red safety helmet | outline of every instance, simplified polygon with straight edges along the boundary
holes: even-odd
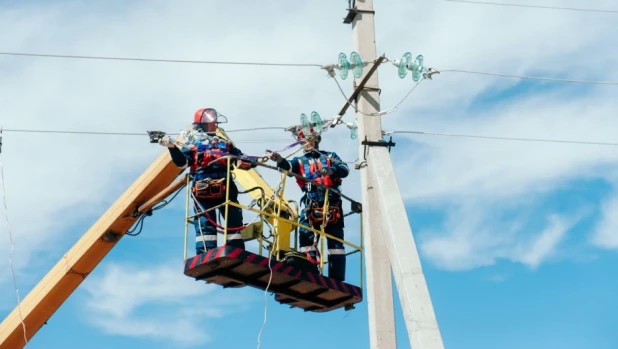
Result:
[[[208,132],[215,132],[217,128],[218,118],[218,114],[216,110],[212,108],[201,108],[195,112],[194,117],[193,125],[202,129]]]

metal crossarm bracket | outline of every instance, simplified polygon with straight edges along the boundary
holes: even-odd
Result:
[[[365,91],[369,91],[373,92],[377,91],[380,96],[381,94],[382,88],[370,87],[365,86],[361,89]],[[355,91],[358,86],[356,83],[356,80],[354,80],[353,85]],[[355,99],[356,102],[358,102],[358,95]]]
[[[347,9],[348,13],[344,19],[343,23],[345,24],[349,24],[352,23],[358,12],[356,9]]]
[[[364,145],[364,154],[365,154],[364,158],[366,161],[367,147],[368,146],[373,146],[384,147],[388,148],[388,149],[390,153],[391,147],[392,147],[396,145],[396,143],[392,142],[392,137],[389,137],[389,141],[388,142],[383,140],[375,141],[369,141],[367,140],[367,136],[365,136],[365,140],[362,141],[361,144]]]
[[[392,142],[392,137],[390,137],[388,142],[383,140],[377,141],[369,141],[368,142],[367,137],[364,138],[366,139],[360,143],[366,146],[376,146],[387,147],[389,150],[390,152],[390,148],[396,145],[396,143]]]
[[[358,9],[356,6],[355,1],[349,1],[349,8],[346,9],[348,12],[347,16],[344,19],[343,23],[345,24],[349,24],[353,22],[355,18],[358,13],[366,13],[375,14],[375,11],[371,10],[366,10]]]

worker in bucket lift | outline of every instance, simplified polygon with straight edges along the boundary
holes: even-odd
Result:
[[[277,167],[302,176],[319,184],[339,190],[343,178],[348,177],[349,169],[346,163],[342,161],[335,152],[323,151],[319,150],[319,144],[322,136],[313,134],[306,139],[304,146],[304,154],[289,161],[276,152],[271,153],[270,158],[277,163]],[[297,179],[297,182],[304,194],[300,201],[303,208],[299,218],[299,223],[320,230],[324,215],[322,211],[324,206],[326,188],[318,187],[309,182]],[[329,213],[324,231],[331,236],[344,240],[344,221],[341,196],[329,190],[327,211]],[[332,239],[327,239],[328,253],[328,276],[341,281],[345,281],[346,257],[343,243]],[[307,229],[299,228],[299,242],[300,252],[305,253],[310,260],[317,264],[317,244],[320,237]],[[299,134],[296,138],[303,138],[303,134]]]
[[[212,162],[226,155],[243,156],[242,151],[225,140],[215,136],[218,122],[219,115],[215,109],[209,108],[202,108],[195,112],[193,124],[194,129],[202,132],[206,132],[209,136],[181,150],[171,140],[168,135],[159,139],[159,144],[168,148],[173,162],[177,166],[182,169],[189,168],[193,179],[191,185],[194,210],[196,214],[226,202],[227,165],[227,158]],[[217,247],[217,228],[216,224],[217,216],[215,209],[194,218],[194,222],[196,234],[196,255]],[[245,245],[239,229],[243,226],[243,218],[241,209],[227,204],[228,214],[226,223],[228,228],[226,245],[230,246],[245,249]],[[231,202],[238,203],[238,189],[233,179],[229,180],[229,198]],[[255,167],[253,163],[242,160],[240,166],[244,168]],[[224,217],[226,205],[218,208],[220,214]],[[237,159],[232,159],[231,164],[235,163]]]

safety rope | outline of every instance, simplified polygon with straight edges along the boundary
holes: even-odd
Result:
[[[207,214],[205,214],[206,219],[214,226],[217,228],[221,229],[225,229],[225,227],[221,226],[217,223]],[[250,224],[246,224],[248,225],[244,225],[239,227],[230,228],[232,227],[227,227],[227,231],[232,231],[234,232],[242,230],[246,228]]]
[[[205,212],[204,208],[196,197],[192,194],[192,198],[194,203],[194,207],[198,213],[197,216],[205,215],[206,219],[217,228],[222,229],[226,229],[215,221],[207,214],[209,212]],[[227,227],[227,231],[240,231],[246,228],[256,222],[260,215],[257,215],[252,221],[242,226],[233,228]],[[274,196],[271,196],[266,203],[262,207],[262,209],[269,206],[272,201],[274,200]],[[239,194],[249,192],[250,190],[242,192],[239,192]],[[263,198],[266,196],[262,193],[261,198]],[[197,209],[199,205],[199,210]]]
[[[28,342],[25,323],[23,317],[21,310],[21,303],[20,296],[13,264],[12,257],[14,250],[14,246],[12,232],[12,226],[10,221],[9,216],[8,208],[6,200],[6,193],[4,171],[4,167],[2,159],[2,129],[0,126],[0,173],[2,185],[3,195],[3,200],[5,212],[5,216],[8,226],[8,231],[10,242],[11,248],[9,254],[9,263],[12,275],[14,286],[16,292],[18,312],[20,317],[25,342],[25,346],[27,348]]]
[[[269,280],[265,289],[264,294],[264,299],[265,303],[264,310],[264,319],[260,330],[258,334],[257,343],[257,349],[259,349],[261,344],[261,336],[264,330],[267,320],[268,298],[268,289],[270,286],[272,279],[273,275],[272,262],[272,249],[268,249],[269,251],[269,259],[268,266],[270,275],[269,276]]]
[[[265,303],[264,310],[264,319],[260,330],[258,335],[257,342],[257,349],[259,349],[261,344],[261,336],[264,330],[267,320],[268,296],[268,290],[270,286],[272,280],[273,274],[272,265],[271,267],[272,259],[272,251],[276,248],[278,251],[278,246],[274,246],[268,249],[269,253],[269,260],[268,264],[269,272],[269,280],[266,287],[264,291],[264,299]],[[277,197],[281,200],[283,199],[280,197],[281,189],[281,184],[277,190],[272,197]],[[283,173],[280,182],[281,183],[283,182]],[[275,243],[278,244],[278,238]]]
[[[194,211],[197,212],[196,218],[203,215],[215,228],[224,229],[226,228],[222,226],[210,217],[209,213],[210,211],[205,210],[204,207],[193,193],[191,193],[191,197],[193,202]],[[233,228],[227,227],[227,231],[231,231],[233,232],[240,231],[246,228],[255,222],[259,218],[259,214],[249,223],[242,226]],[[204,246],[206,249],[205,242],[205,238],[204,233],[202,229],[202,224],[197,223]],[[223,203],[222,205],[218,205],[210,209],[216,209],[224,206]]]

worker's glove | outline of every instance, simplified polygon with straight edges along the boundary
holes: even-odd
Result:
[[[253,161],[245,160],[244,161],[240,161],[239,165],[238,163],[238,168],[245,170],[251,169],[257,167],[257,162]]]
[[[174,148],[175,146],[173,142],[172,144],[170,137],[166,135],[166,136],[161,137],[158,142],[161,145],[170,148]]]
[[[319,171],[321,175],[330,175],[334,174],[334,171],[332,167],[327,167],[323,168]]]
[[[273,152],[270,154],[270,158],[277,163],[279,163],[283,161],[283,157],[279,154],[275,152]]]

